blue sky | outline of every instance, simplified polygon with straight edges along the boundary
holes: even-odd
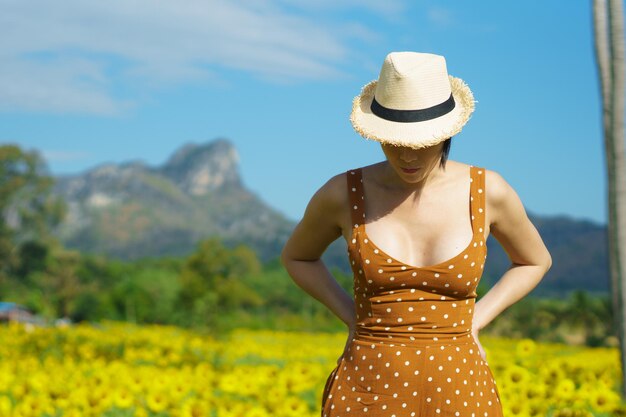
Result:
[[[291,219],[299,220],[311,195],[330,177],[348,169],[383,160],[379,144],[359,137],[348,122],[352,100],[366,83],[376,78],[385,55],[392,51],[419,51],[445,55],[449,73],[467,81],[477,101],[476,110],[461,134],[454,138],[449,158],[498,171],[516,190],[529,212],[543,215],[562,215],[606,223],[606,190],[599,90],[593,50],[591,1],[470,2],[385,0],[317,0],[183,1],[113,0],[105,2],[74,0],[57,2],[0,0],[0,93],[0,141],[42,151],[53,175],[77,173],[103,163],[140,160],[152,165],[162,164],[177,148],[189,142],[204,143],[219,137],[229,138],[239,150],[241,175],[246,186]]]

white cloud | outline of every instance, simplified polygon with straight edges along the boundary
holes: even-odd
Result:
[[[354,22],[330,23],[302,12],[314,4],[329,11],[353,7],[390,16],[402,9],[400,0],[383,3],[372,0],[340,2],[321,0],[317,3],[300,0],[191,0],[176,2],[157,0],[111,0],[104,2],[89,0],[66,0],[61,2],[0,0],[0,38],[6,40],[0,44],[0,110],[15,110],[93,113],[107,115],[118,114],[135,103],[113,92],[124,83],[134,86],[152,87],[219,79],[220,71],[232,69],[247,71],[255,75],[274,80],[292,81],[338,77],[342,75],[341,67],[351,56],[348,40],[371,40],[378,36],[369,29]]]
[[[92,61],[78,58],[69,58],[50,61],[44,64],[18,57],[13,59],[2,57],[0,61],[0,110],[11,111],[18,109],[30,111],[48,111],[52,110],[58,112],[75,111],[108,115],[112,115],[131,105],[129,102],[113,99],[107,90],[101,66]]]
[[[395,18],[405,10],[405,4],[398,0],[388,0],[384,1],[376,0],[344,0],[340,1],[334,0],[280,0],[281,3],[298,7],[302,9],[322,11],[331,10],[342,10],[359,8],[372,11],[381,15],[385,18]]]

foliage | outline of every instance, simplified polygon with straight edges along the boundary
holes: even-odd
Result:
[[[45,163],[37,151],[26,152],[16,145],[1,145],[0,150],[0,290],[12,274],[19,278],[41,266],[42,259],[46,256],[46,249],[52,238],[52,231],[64,217],[66,210],[65,204],[51,193],[53,178],[47,174]]]
[[[258,295],[245,286],[241,278],[246,275],[257,273],[260,269],[260,264],[254,252],[249,248],[242,245],[232,249],[226,248],[219,239],[211,238],[198,243],[196,250],[187,260],[183,266],[180,276],[180,285],[179,304],[182,309],[190,313],[196,320],[195,324],[201,325],[206,324],[215,325],[218,320],[218,316],[224,311],[259,303]]]

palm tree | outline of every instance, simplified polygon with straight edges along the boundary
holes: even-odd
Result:
[[[626,398],[626,348],[625,344],[626,324],[626,286],[623,281],[626,277],[626,164],[624,152],[624,80],[625,76],[624,57],[624,37],[623,4],[620,0],[602,0],[593,0],[593,14],[596,62],[598,67],[602,97],[604,141],[608,183],[608,246],[615,329],[620,342],[622,370],[622,396]]]

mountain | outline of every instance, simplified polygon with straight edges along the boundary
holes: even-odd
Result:
[[[228,246],[244,243],[252,247],[263,261],[276,258],[295,224],[266,204],[244,186],[238,170],[239,157],[233,144],[228,139],[219,139],[203,144],[186,144],[177,151],[161,166],[151,167],[138,160],[120,164],[104,164],[77,175],[58,177],[54,191],[65,199],[69,207],[69,215],[56,234],[67,247],[127,260],[168,255],[183,256],[192,252],[200,239],[219,235]],[[540,233],[553,258],[553,267],[533,293],[537,295],[566,296],[572,290],[581,289],[604,294],[609,289],[606,226],[562,216],[549,217],[532,214],[527,210],[529,217]],[[491,235],[487,241],[488,255],[482,280],[489,286],[493,285],[510,266],[509,259],[499,243]],[[330,245],[323,257],[327,265],[350,273],[345,242],[341,238]]]
[[[565,215],[553,216],[540,216],[532,213],[526,208],[528,216],[537,229],[552,257],[553,263],[551,268],[542,281],[533,291],[534,295],[558,297],[567,297],[571,291],[581,289],[598,294],[607,294],[610,287],[607,242],[607,227],[587,220],[575,219]],[[484,278],[490,287],[510,266],[509,258],[499,243],[490,235],[487,241],[488,252]]]
[[[69,247],[78,249],[84,252],[99,253],[126,260],[146,257],[189,255],[199,240],[216,235],[221,236],[226,244],[232,246],[238,243],[246,243],[256,250],[262,260],[266,260],[277,255],[293,227],[293,223],[267,205],[257,196],[244,187],[238,171],[239,157],[233,144],[228,139],[218,139],[205,144],[187,144],[174,153],[162,166],[150,167],[139,161],[118,164],[103,164],[81,174],[59,177],[53,190],[68,202],[69,214],[57,233],[62,242]]]

